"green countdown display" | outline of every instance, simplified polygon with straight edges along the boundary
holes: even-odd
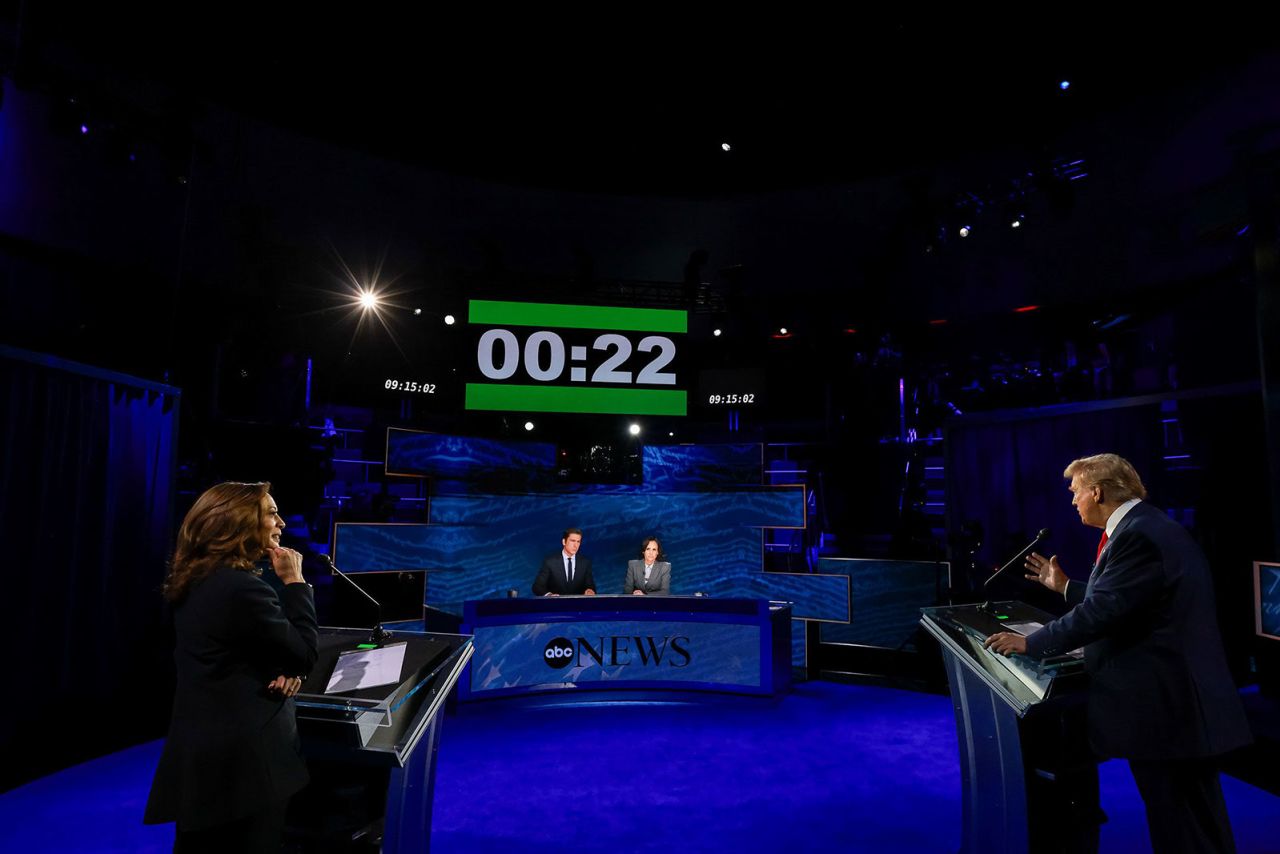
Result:
[[[465,389],[465,409],[470,410],[684,416],[687,412],[687,391],[681,383],[679,349],[687,332],[687,313],[683,310],[472,300],[469,304],[468,323],[475,336],[475,365]]]

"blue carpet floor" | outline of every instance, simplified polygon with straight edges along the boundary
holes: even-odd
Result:
[[[953,716],[947,697],[876,688],[807,682],[782,701],[724,697],[693,703],[528,708],[501,702],[468,706],[445,722],[439,759],[433,841],[435,853],[518,850],[523,854],[570,850],[575,852],[773,850],[899,852],[955,852],[959,847],[960,783]],[[144,827],[139,820],[160,743],[149,743],[61,772],[0,796],[0,852],[162,852],[172,845],[172,826]],[[1143,808],[1125,763],[1108,762],[1100,768],[1103,806],[1112,820],[1102,829],[1102,851],[1113,854],[1148,851]],[[1225,775],[1223,784],[1241,854],[1280,853],[1280,799]]]

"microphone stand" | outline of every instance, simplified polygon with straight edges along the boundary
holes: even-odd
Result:
[[[1033,541],[1025,547],[1008,562],[993,573],[984,581],[983,588],[987,587],[999,576],[1016,563],[1024,558],[1040,544],[1050,533],[1048,528],[1042,528],[1037,534]],[[987,600],[978,609],[985,613],[995,613],[991,601]]]
[[[380,603],[369,594],[345,573],[339,569],[328,555],[319,555],[334,573],[342,578],[375,606],[376,610],[376,622],[370,632],[368,642],[380,645],[385,643],[393,637],[392,633],[383,628],[381,620],[382,613]]]

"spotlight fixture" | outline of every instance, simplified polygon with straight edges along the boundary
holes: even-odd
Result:
[[[533,431],[535,427],[534,423],[531,421],[526,421],[524,424],[524,429],[527,431]]]
[[[779,334],[784,336],[789,334],[787,328],[785,327],[780,327],[779,330]]]
[[[1021,219],[1015,219],[1010,222],[1010,227],[1016,229],[1021,227],[1022,221]]]
[[[455,325],[456,319],[453,314],[448,314],[444,316],[444,323],[450,326]]]
[[[422,312],[422,308],[415,308],[413,311],[414,316],[421,316]]]
[[[675,435],[674,431],[669,431],[668,435],[670,436],[668,437],[674,437]]]
[[[718,328],[715,328],[712,333],[714,337],[720,337],[722,334],[722,330]]]
[[[733,148],[729,142],[722,142],[721,147],[722,151],[726,152],[730,152]]]
[[[966,225],[960,227],[958,232],[960,237],[966,238],[970,235],[971,231],[970,226]]]
[[[640,425],[636,423],[632,423],[628,429],[629,434],[633,436],[638,436],[641,431]]]

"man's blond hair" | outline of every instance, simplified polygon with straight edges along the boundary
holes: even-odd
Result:
[[[1106,453],[1073,460],[1064,471],[1064,477],[1070,479],[1079,474],[1083,486],[1099,486],[1103,488],[1105,502],[1118,504],[1133,498],[1146,499],[1147,492],[1137,472],[1129,462],[1116,454]]]

